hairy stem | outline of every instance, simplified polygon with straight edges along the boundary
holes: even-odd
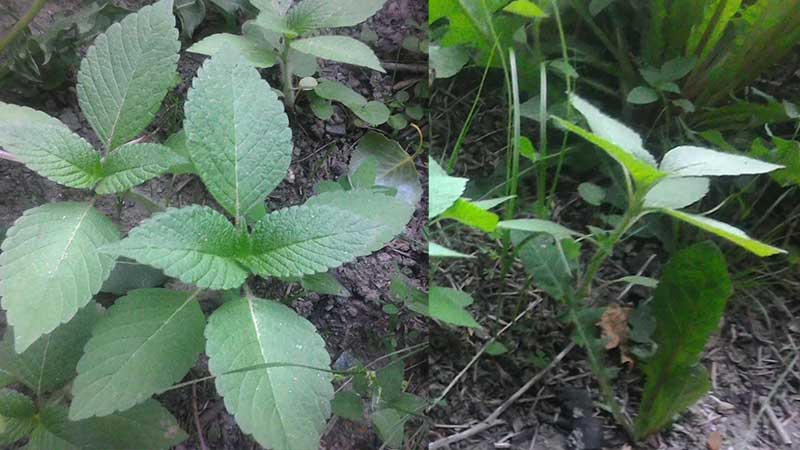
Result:
[[[47,2],[47,0],[36,0],[28,11],[11,29],[0,41],[0,53],[1,55],[4,51],[14,40],[30,23],[38,14],[42,8]]]
[[[285,103],[290,110],[294,110],[295,94],[293,86],[293,74],[290,66],[289,59],[290,46],[288,38],[285,38],[284,46],[285,46],[281,54],[280,63],[282,82],[282,91],[285,97]]]

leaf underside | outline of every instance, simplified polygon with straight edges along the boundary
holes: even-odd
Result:
[[[213,313],[206,329],[207,346],[206,351],[209,357],[209,370],[216,378],[217,391],[224,397],[226,407],[235,417],[242,430],[253,435],[262,446],[279,450],[316,450],[326,421],[330,414],[330,402],[333,397],[330,373],[303,367],[279,366],[283,363],[299,364],[326,370],[330,367],[330,358],[326,351],[324,342],[311,323],[287,307],[273,301],[254,298],[242,298],[227,302]],[[232,371],[260,365],[258,369],[225,374]],[[276,364],[265,368],[264,364]]]
[[[98,252],[99,247],[119,240],[119,232],[111,221],[88,203],[64,202],[49,204],[28,210],[14,223],[2,245],[3,252],[0,256],[0,293],[3,307],[7,312],[8,322],[14,329],[15,350],[21,353],[43,334],[51,332],[62,323],[70,320],[80,308],[86,305],[99,290],[114,266],[115,258]]]

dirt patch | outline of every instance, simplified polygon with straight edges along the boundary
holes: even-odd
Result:
[[[350,298],[304,293],[297,286],[274,281],[258,281],[255,292],[268,298],[294,299],[291,306],[314,323],[324,338],[333,361],[347,369],[355,360],[368,363],[387,353],[388,339],[401,348],[422,342],[427,334],[426,325],[413,317],[403,315],[399,326],[381,309],[387,301],[390,281],[399,270],[419,287],[427,286],[427,250],[423,233],[427,213],[421,206],[403,233],[384,249],[334,270],[333,274],[351,293]],[[334,180],[345,175],[354,145],[367,129],[356,127],[348,111],[336,105],[334,118],[326,122],[319,121],[305,109],[301,98],[300,109],[289,115],[294,139],[293,161],[287,177],[266,200],[269,210],[301,203],[315,193],[314,187],[320,180]],[[177,449],[200,449],[192,409],[198,409],[208,448],[237,450],[261,448],[248,436],[243,435],[209,382],[198,384],[195,394],[189,387],[157,397],[177,418],[191,437]],[[377,34],[378,40],[372,45],[381,61],[420,65],[426,55],[401,49],[407,35],[425,40],[424,30],[417,25],[427,23],[427,4],[420,0],[389,0],[377,15],[354,29],[336,30],[357,36],[366,28]],[[88,199],[91,193],[59,186],[12,162],[0,159],[0,231],[7,229],[27,209],[50,202]],[[386,100],[398,90],[425,81],[427,74],[411,71],[390,71],[386,74],[346,65],[323,63],[322,76],[342,81],[370,99]],[[196,176],[165,176],[140,186],[141,191],[165,205],[180,206],[195,203],[217,206]],[[183,101],[191,81],[204,57],[183,53],[178,64],[182,82],[166,99],[161,112],[148,131],[154,140],[160,141],[180,127]],[[78,109],[73,72],[69,88],[51,93],[46,100],[28,106],[40,109],[62,120],[73,130],[100,148],[94,134]],[[333,419],[323,439],[323,449],[372,449],[381,445],[370,425]],[[113,219],[124,234],[151,214],[145,208],[105,195],[97,201],[97,207]],[[418,392],[422,358],[406,362],[409,392]],[[417,134],[412,128],[393,133],[388,127],[380,127],[395,137],[406,148],[417,148]],[[184,380],[207,376],[206,361],[202,359]],[[46,18],[75,6],[66,1],[54,3]],[[202,305],[208,313],[218,304],[212,294]],[[262,72],[273,86],[277,86],[274,69]],[[123,5],[137,9],[151,1],[127,2]],[[0,101],[19,103],[19,99],[0,93]],[[423,160],[416,165],[422,177],[427,177]],[[0,328],[5,328],[4,316],[0,315]],[[209,34],[201,28],[195,35]]]

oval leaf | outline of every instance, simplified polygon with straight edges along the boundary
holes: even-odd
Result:
[[[278,60],[275,55],[270,49],[263,46],[259,43],[244,36],[225,33],[217,33],[209,36],[197,42],[185,51],[211,56],[220,51],[223,47],[227,45],[238,50],[247,61],[256,68],[266,68],[274,66]]]
[[[667,152],[662,161],[660,167],[662,171],[678,176],[729,176],[766,173],[783,168],[784,166],[769,163],[743,156],[726,153],[706,148],[693,146],[679,146]]]
[[[422,188],[414,160],[397,142],[379,133],[373,132],[367,132],[359,141],[355,150],[351,156],[349,171],[351,176],[358,170],[360,166],[373,157],[378,162],[375,181],[376,185],[390,187],[397,189],[397,197],[415,207],[422,196]]]
[[[330,402],[333,397],[330,373],[321,370],[329,370],[330,360],[324,342],[311,323],[287,307],[273,301],[254,298],[243,298],[227,302],[211,315],[206,332],[210,372],[217,377],[215,381],[218,392],[223,396],[226,407],[235,417],[242,430],[253,435],[262,446],[279,450],[314,450],[319,448],[319,440],[330,412]]]
[[[290,43],[291,47],[297,51],[325,59],[350,64],[366,67],[384,73],[386,73],[374,52],[368,46],[353,38],[346,36],[317,36],[295,40]]]

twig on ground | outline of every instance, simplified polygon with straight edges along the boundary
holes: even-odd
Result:
[[[201,423],[198,409],[197,404],[197,397],[196,384],[192,384],[192,406],[193,414],[196,430],[197,431],[199,444],[202,450],[209,450],[205,441],[203,433],[203,429]]]
[[[766,410],[766,414],[774,429],[775,429],[784,445],[791,445],[792,441],[790,436],[787,432],[778,418],[768,403],[765,403]],[[763,400],[766,402],[766,399]]]
[[[414,64],[402,63],[382,62],[381,65],[386,70],[400,71],[422,73],[428,73],[428,64]]]
[[[452,444],[468,438],[482,432],[503,422],[499,418],[510,406],[551,370],[560,363],[563,359],[575,346],[575,342],[570,342],[547,366],[535,375],[524,385],[497,408],[484,420],[464,431],[433,442],[428,446],[428,450],[435,450]]]

